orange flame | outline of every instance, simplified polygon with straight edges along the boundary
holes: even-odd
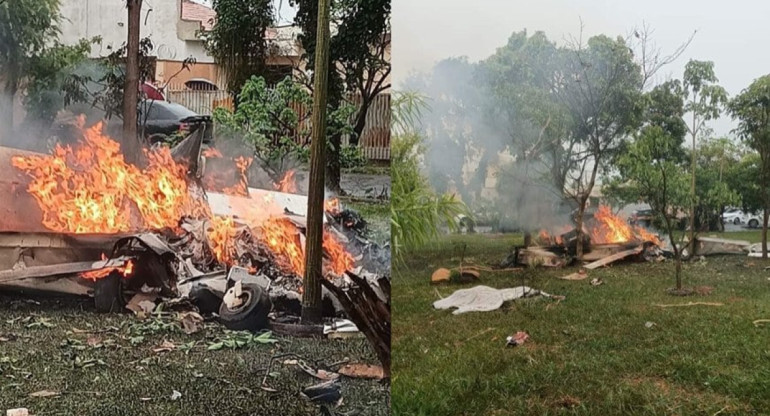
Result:
[[[76,233],[112,233],[147,228],[157,229],[176,226],[180,218],[186,215],[199,215],[207,211],[207,207],[191,197],[185,177],[186,168],[173,160],[167,147],[146,154],[149,163],[144,170],[125,162],[118,143],[102,134],[103,123],[98,124],[84,131],[84,143],[74,148],[57,145],[52,156],[17,156],[12,158],[13,166],[27,173],[32,179],[27,190],[36,200],[43,214],[42,224],[53,231]]]
[[[336,214],[340,212],[340,203],[338,198],[332,198],[324,201],[324,210],[332,214]]]
[[[284,268],[302,277],[305,269],[304,260],[304,251],[303,244],[301,244],[299,231],[291,221],[285,218],[275,217],[271,217],[261,225],[262,230],[265,242],[271,250],[288,263],[284,265]]]
[[[223,156],[221,152],[218,149],[214,148],[208,148],[204,150],[203,149],[202,155],[207,158],[222,158]]]
[[[120,272],[124,277],[128,277],[133,274],[134,270],[134,264],[133,260],[129,259],[122,266],[112,267],[107,267],[100,269],[80,273],[79,276],[85,279],[95,281],[99,279],[103,278],[107,276],[114,271]],[[102,252],[102,261],[107,260],[106,256]]]
[[[593,217],[597,220],[597,225],[590,230],[591,241],[598,244],[615,243],[622,243],[630,241],[635,238],[632,228],[622,219],[612,214],[610,208],[605,205],[600,205]]]
[[[213,217],[209,224],[210,228],[206,231],[210,246],[217,261],[224,264],[230,264],[235,256],[233,244],[236,233],[235,223],[232,217]]]
[[[290,170],[285,173],[283,178],[276,184],[274,186],[275,189],[281,192],[288,193],[297,193],[297,188],[295,178],[294,179],[295,172],[294,170]]]
[[[600,205],[593,217],[597,220],[597,225],[590,230],[591,241],[598,244],[615,243],[623,243],[631,241],[648,241],[660,246],[661,242],[658,237],[641,227],[636,226],[632,227],[624,220],[613,214],[608,206]]]
[[[247,171],[254,159],[250,157],[239,156],[234,159],[236,167],[238,171],[239,179],[238,183],[230,187],[223,188],[223,192],[226,194],[232,195],[249,196],[248,189]]]
[[[341,275],[346,271],[353,269],[355,266],[355,262],[351,254],[346,251],[344,247],[332,234],[325,232],[323,236],[323,247],[329,258],[329,268],[337,275]]]

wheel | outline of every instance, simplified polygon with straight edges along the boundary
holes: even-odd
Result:
[[[270,299],[260,286],[253,284],[242,283],[242,297],[243,303],[239,306],[231,309],[223,302],[220,307],[219,312],[220,321],[228,328],[234,330],[247,330],[256,331],[268,327],[268,315],[272,307]]]
[[[122,294],[122,276],[118,271],[114,271],[106,277],[96,280],[94,287],[94,301],[97,312],[107,313],[116,312],[121,310],[125,304]]]
[[[210,314],[217,313],[220,309],[222,305],[222,297],[220,296],[208,287],[200,284],[197,284],[190,290],[189,297],[193,303],[199,310],[203,314]]]
[[[752,219],[748,222],[748,226],[751,228],[757,228],[759,225],[759,223],[757,219]]]
[[[736,225],[740,225],[741,221],[740,218],[736,217],[733,222],[735,226]]]

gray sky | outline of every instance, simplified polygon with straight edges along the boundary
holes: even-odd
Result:
[[[472,61],[483,59],[505,44],[512,33],[526,28],[530,34],[542,29],[550,39],[561,43],[567,36],[579,34],[581,18],[584,26],[584,38],[601,33],[613,36],[625,35],[645,21],[654,31],[653,39],[664,53],[672,51],[697,30],[694,40],[679,60],[664,68],[662,77],[680,78],[685,64],[689,59],[714,60],[716,75],[731,96],[738,93],[756,78],[770,72],[770,55],[767,51],[770,40],[770,26],[766,23],[770,12],[770,2],[741,0],[726,1],[662,0],[633,1],[611,0],[531,0],[526,2],[515,0],[392,0],[393,52],[392,59],[395,88],[412,72],[429,70],[436,61],[453,56],[466,56]],[[734,126],[728,116],[710,124],[717,134],[727,134]]]

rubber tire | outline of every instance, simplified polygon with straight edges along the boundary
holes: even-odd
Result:
[[[109,313],[121,311],[125,304],[122,293],[122,275],[115,270],[107,276],[101,279],[97,279],[94,285],[94,303],[97,311],[103,313]]]
[[[736,217],[733,222],[734,225],[740,225],[741,221],[740,218]]]
[[[751,228],[758,228],[759,224],[759,221],[755,219],[751,219],[748,223],[748,226]]]
[[[221,305],[219,311],[219,321],[230,330],[245,330],[256,331],[267,328],[269,323],[268,319],[268,315],[272,308],[272,304],[267,294],[261,287],[255,284],[244,283],[242,286],[242,292],[248,292],[249,296],[246,304],[241,306],[234,310],[230,310],[224,302]]]
[[[197,307],[202,314],[211,314],[216,313],[220,310],[222,303],[222,297],[220,296],[207,286],[196,284],[190,291],[188,296],[196,307]]]

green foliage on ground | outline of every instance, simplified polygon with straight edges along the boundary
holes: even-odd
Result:
[[[298,395],[302,389],[320,381],[279,360],[273,364],[266,384],[276,392],[264,391],[260,386],[271,358],[276,354],[295,353],[310,363],[318,362],[327,365],[346,360],[376,364],[377,360],[365,339],[339,340],[298,338],[230,331],[215,323],[207,323],[200,332],[187,336],[176,319],[166,314],[142,320],[128,313],[102,314],[95,313],[91,299],[55,298],[24,298],[5,294],[0,297],[0,402],[3,410],[21,407],[29,408],[31,414],[110,415],[204,415],[217,414],[240,415],[299,415],[318,414],[318,407]],[[375,381],[341,378],[343,403],[339,411],[374,416],[389,415],[387,387]],[[31,397],[32,392],[53,391],[52,397]],[[182,395],[177,398],[172,397],[175,390]]]

